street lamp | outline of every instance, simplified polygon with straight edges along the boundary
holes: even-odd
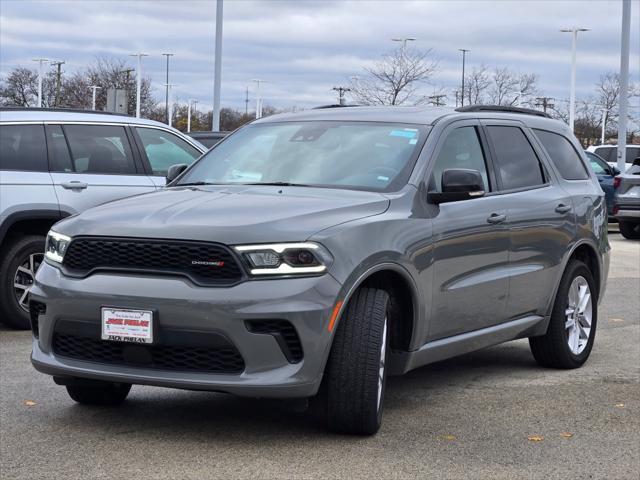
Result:
[[[214,74],[214,92],[212,118],[212,131],[220,131],[220,96],[221,92],[222,46],[223,12],[223,0],[217,0],[216,9],[215,45]]]
[[[408,41],[416,41],[416,38],[412,38],[408,37],[406,38],[392,38],[391,41],[396,42],[401,42],[402,44],[402,51],[404,54],[405,48],[406,50],[406,45]]]
[[[166,56],[166,85],[170,84],[169,83],[169,60],[171,56],[175,55],[171,53],[164,53],[161,55]],[[166,90],[165,115],[167,120],[167,124],[169,124],[169,88],[167,85]]]
[[[37,103],[38,108],[42,108],[42,93],[43,75],[42,68],[43,70],[43,65],[44,63],[49,61],[48,59],[42,58],[32,59],[34,60],[32,61],[39,62],[38,87],[38,105]]]
[[[141,92],[142,70],[142,57],[148,56],[148,54],[139,53],[129,55],[138,58],[137,79],[136,104],[136,118],[140,118],[141,104]]]
[[[169,107],[168,124],[171,128],[172,124],[173,108],[173,107],[172,103],[169,103]],[[171,91],[172,87],[176,86],[176,84],[165,84],[165,88],[166,86],[168,93],[169,91],[169,96],[171,95]]]
[[[465,69],[466,57],[466,53],[471,51],[468,49],[457,49],[462,52],[462,72],[461,93],[461,106],[464,106],[465,84]]]
[[[572,132],[574,130],[575,114],[575,95],[576,73],[576,58],[577,36],[578,32],[582,32],[589,31],[589,29],[578,27],[573,27],[571,28],[561,29],[560,32],[567,33],[572,33],[572,66],[571,75],[570,98],[569,126]]]

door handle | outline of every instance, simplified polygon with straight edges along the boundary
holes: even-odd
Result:
[[[81,189],[86,189],[88,186],[88,184],[83,182],[77,181],[71,181],[69,182],[62,182],[61,185],[63,188],[72,190]]]
[[[497,224],[505,221],[506,219],[506,215],[502,214],[493,213],[487,218],[487,222],[491,224]]]
[[[563,204],[559,204],[555,209],[556,212],[561,213],[565,213],[569,212],[572,208],[573,207]]]

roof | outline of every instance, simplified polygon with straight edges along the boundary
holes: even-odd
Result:
[[[398,106],[350,106],[349,108],[341,107],[315,109],[294,113],[286,113],[269,116],[256,121],[253,123],[263,123],[293,121],[365,121],[433,125],[443,118],[458,119],[510,119],[520,121],[534,128],[553,125],[554,129],[565,128],[563,123],[549,118],[541,112],[503,107],[471,107],[457,110],[451,107],[419,106],[410,107]]]
[[[77,110],[25,108],[0,108],[0,122],[14,122],[18,121],[41,122],[100,122],[121,123],[143,125],[161,126],[167,128],[166,124],[148,119],[136,118],[131,116],[114,114],[109,112],[87,111]]]

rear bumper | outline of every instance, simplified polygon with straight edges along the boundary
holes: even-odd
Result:
[[[333,336],[326,328],[341,285],[331,276],[292,279],[249,281],[230,288],[214,288],[198,287],[183,279],[177,278],[116,274],[96,274],[81,280],[66,277],[57,268],[45,263],[39,269],[30,299],[46,305],[46,312],[38,317],[38,338],[33,340],[32,363],[36,369],[49,375],[74,377],[175,388],[218,391],[253,397],[304,397],[314,395],[319,387]],[[135,364],[118,365],[64,356],[53,350],[53,340],[57,322],[64,320],[92,323],[99,329],[102,306],[154,310],[154,330],[221,333],[235,346],[242,356],[246,368],[238,374],[158,369]],[[246,320],[279,319],[288,321],[295,327],[303,350],[303,359],[292,364],[273,335],[252,333],[247,329]],[[165,334],[161,341],[172,342]]]

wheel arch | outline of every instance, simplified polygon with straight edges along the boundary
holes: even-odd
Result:
[[[0,249],[4,247],[7,240],[13,237],[17,234],[27,235],[32,234],[40,234],[45,235],[52,225],[69,215],[67,212],[62,212],[59,210],[39,209],[37,210],[31,210],[15,212],[7,216],[0,226]]]

